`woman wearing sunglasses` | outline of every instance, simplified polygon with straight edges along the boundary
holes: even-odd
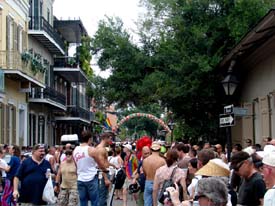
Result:
[[[75,163],[72,156],[72,150],[68,150],[65,152],[66,158],[66,160],[62,162],[59,168],[58,173],[56,177],[56,182],[55,189],[54,187],[55,192],[59,192],[57,204],[57,206],[73,206],[78,205],[78,201],[77,180],[77,171]]]

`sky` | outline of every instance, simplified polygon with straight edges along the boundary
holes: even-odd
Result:
[[[99,20],[104,19],[104,15],[111,16],[117,16],[121,18],[124,23],[124,25],[128,32],[133,34],[136,29],[135,22],[137,21],[138,17],[142,10],[139,6],[139,0],[55,0],[53,5],[54,15],[59,19],[67,20],[70,19],[81,19],[89,35],[93,36],[97,30],[97,27]],[[110,75],[110,71],[100,72],[98,67],[94,65],[96,63],[92,61],[92,67],[96,74],[106,78]]]

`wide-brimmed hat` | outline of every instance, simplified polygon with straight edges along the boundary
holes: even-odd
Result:
[[[210,176],[215,176],[228,177],[230,174],[230,170],[227,164],[225,163],[220,159],[216,158],[211,160],[205,165],[195,173],[195,175]]]

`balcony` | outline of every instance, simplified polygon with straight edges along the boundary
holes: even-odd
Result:
[[[69,116],[63,117],[55,117],[55,120],[58,121],[66,121],[73,122],[78,121],[86,123],[88,125],[90,124],[91,120],[91,112],[78,106],[74,105],[69,105],[71,106],[67,106],[67,115]]]
[[[22,55],[17,51],[0,51],[0,67],[3,71],[6,78],[7,77],[13,79],[17,81],[26,82],[30,82],[32,87],[40,87],[44,88],[45,79],[44,76],[44,72],[38,71],[34,71],[30,61],[23,61],[22,59]]]
[[[32,88],[31,94],[30,92],[29,95],[29,102],[42,104],[41,103],[50,105],[60,109],[64,111],[66,111],[66,96],[52,88],[47,86],[45,89],[36,88]]]
[[[80,67],[79,62],[78,64],[77,58],[73,57],[58,57],[54,59],[54,72],[57,74],[61,76],[65,79],[70,82],[87,82],[88,80],[85,73],[84,72]]]
[[[36,39],[48,49],[52,54],[59,55],[64,55],[65,53],[65,44],[63,39],[61,35],[50,25],[48,21],[41,16],[31,16],[30,18],[28,34],[32,36]]]

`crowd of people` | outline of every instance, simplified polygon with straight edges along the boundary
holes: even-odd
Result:
[[[133,142],[112,142],[115,133],[109,132],[102,133],[98,145],[92,142],[92,134],[88,131],[83,131],[79,139],[79,145],[49,146],[38,144],[30,148],[20,148],[15,145],[6,145],[0,148],[0,168],[2,176],[0,185],[1,205],[5,206],[16,205],[28,206],[49,204],[42,199],[44,187],[51,175],[57,206],[87,206],[89,201],[92,206],[104,206],[110,203],[110,199],[121,201],[121,205],[126,206],[130,198],[134,200],[138,206],[158,206],[167,205],[171,206],[210,205],[216,206],[247,205],[258,205],[275,206],[275,157],[275,139],[267,138],[262,149],[260,144],[253,145],[252,140],[248,139],[244,148],[239,143],[233,146],[230,160],[227,159],[227,153],[221,144],[212,145],[208,143],[201,145],[191,145],[186,142],[174,142],[169,145],[162,141],[152,141],[150,137],[143,137]],[[114,178],[118,178],[114,194],[110,191]],[[124,174],[125,178],[119,178],[118,174]]]

